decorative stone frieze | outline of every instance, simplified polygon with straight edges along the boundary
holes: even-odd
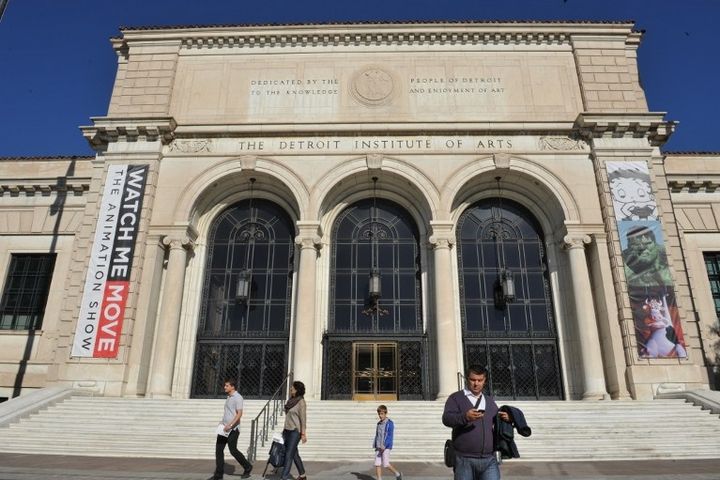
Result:
[[[564,136],[541,136],[539,139],[539,150],[546,150],[569,151],[576,150],[583,150],[588,146],[583,140]]]
[[[192,153],[207,152],[212,152],[212,141],[208,139],[188,140],[181,140],[175,139],[169,143],[168,148],[170,152]]]

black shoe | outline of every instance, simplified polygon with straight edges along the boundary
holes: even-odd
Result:
[[[251,466],[245,469],[244,470],[241,476],[241,478],[249,478],[253,469],[253,467],[254,466],[250,465]]]

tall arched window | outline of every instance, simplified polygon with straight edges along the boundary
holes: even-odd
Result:
[[[457,228],[459,273],[463,338],[466,362],[487,365],[490,371],[489,387],[498,397],[520,399],[561,398],[561,388],[557,343],[542,230],[534,216],[523,205],[504,199],[493,198],[480,201],[466,210],[460,217]],[[508,298],[502,289],[506,271],[514,286],[514,298]]]
[[[419,264],[419,248],[417,228],[408,213],[396,204],[385,200],[365,200],[352,205],[341,214],[333,230],[333,244],[331,278],[331,285],[333,300],[331,315],[330,330],[336,332],[418,332],[422,330]],[[382,297],[378,301],[379,309],[373,310],[369,291],[369,278],[374,268],[380,276]]]
[[[193,396],[200,397],[221,395],[223,378],[237,378],[239,391],[247,398],[271,396],[286,374],[292,285],[294,225],[291,219],[283,209],[270,201],[255,199],[241,202],[222,212],[213,223],[208,236],[208,250],[197,339],[197,349],[193,387]],[[238,283],[244,280],[248,285],[244,292],[238,291]]]
[[[417,226],[408,212],[399,205],[385,199],[367,199],[351,205],[340,214],[332,229],[330,292],[330,313],[327,331],[325,335],[323,397],[337,399],[370,399],[383,400],[427,398],[427,348],[423,330],[419,238]],[[371,284],[371,275],[380,281],[380,290]]]

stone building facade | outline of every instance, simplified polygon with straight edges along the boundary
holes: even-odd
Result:
[[[234,375],[247,397],[269,397],[288,374],[307,383],[308,395],[320,399],[436,399],[457,389],[458,375],[469,362],[489,365],[493,390],[501,397],[523,399],[652,398],[658,391],[707,388],[715,383],[720,280],[713,277],[720,245],[717,154],[663,154],[660,149],[675,127],[662,113],[650,112],[639,80],[636,56],[641,37],[629,23],[441,23],[129,28],[111,42],[118,56],[118,70],[108,113],[81,130],[97,154],[91,158],[3,158],[0,162],[0,289],[3,293],[0,335],[0,397],[59,383],[106,396],[212,397],[221,393],[222,378]]]

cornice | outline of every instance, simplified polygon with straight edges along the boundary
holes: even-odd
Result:
[[[710,176],[706,175],[702,176],[682,175],[683,176],[668,175],[668,186],[672,193],[715,193],[720,187],[720,175],[714,175]]]
[[[587,139],[608,138],[647,138],[653,146],[663,145],[674,131],[677,123],[664,120],[665,112],[629,113],[586,113],[579,114],[575,123],[575,128],[581,136]]]
[[[312,33],[244,34],[189,36],[182,38],[182,49],[208,49],[270,47],[311,47],[386,46],[469,45],[558,45],[569,44],[570,37],[567,33],[521,32],[476,32],[472,31],[450,32],[440,31],[412,32],[356,32]]]
[[[51,178],[21,179],[6,179],[0,182],[0,196],[18,197],[22,195],[27,197],[38,196],[49,196],[53,193],[60,193],[71,194],[75,196],[81,196],[89,190],[91,178],[71,177],[63,178],[60,182],[56,176]]]
[[[296,47],[398,45],[558,45],[570,44],[572,39],[587,36],[599,38],[620,37],[631,42],[640,37],[631,23],[495,22],[439,22],[435,23],[398,23],[386,24],[378,23],[282,25],[191,26],[187,27],[142,27],[135,29],[123,29],[121,38],[111,39],[117,52],[123,52],[129,43],[179,40],[184,49],[215,49],[271,47]]]
[[[173,139],[176,126],[175,120],[171,117],[120,118],[116,119],[105,117],[93,117],[93,126],[80,126],[83,135],[94,150],[103,150],[109,143],[145,141],[150,142],[159,141],[163,144],[167,144]]]
[[[186,139],[214,137],[287,134],[291,135],[314,134],[347,136],[360,134],[367,135],[386,135],[390,133],[396,135],[414,135],[430,132],[441,134],[480,134],[557,135],[570,134],[574,127],[573,121],[516,121],[445,122],[442,122],[401,122],[315,123],[285,123],[263,124],[258,123],[230,124],[180,125],[174,130],[174,137]]]

